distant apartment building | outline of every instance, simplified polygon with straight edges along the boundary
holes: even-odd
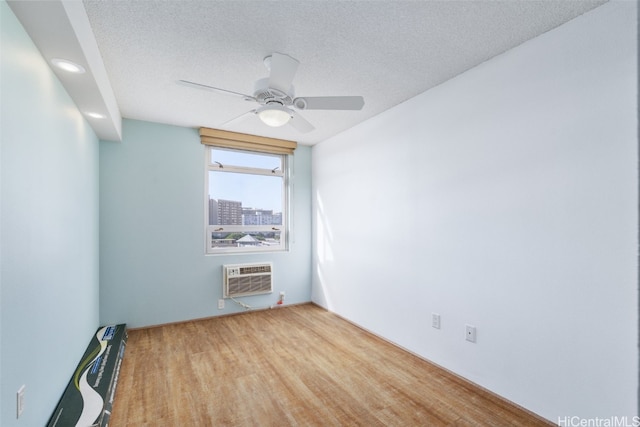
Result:
[[[209,225],[242,225],[242,202],[219,199],[209,199]]]
[[[274,214],[272,210],[257,209],[249,208],[242,208],[242,221],[243,225],[282,225],[282,213],[276,213]]]
[[[218,204],[216,199],[209,199],[209,207],[208,211],[209,219],[208,225],[217,225],[219,224],[218,215]]]
[[[220,199],[209,199],[209,225],[282,225],[282,212],[273,213],[273,210],[246,208],[241,207],[243,202]]]

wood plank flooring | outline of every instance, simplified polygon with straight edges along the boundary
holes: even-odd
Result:
[[[309,304],[130,331],[117,388],[110,427],[176,426],[423,426],[525,426],[552,425],[385,341],[314,305]]]

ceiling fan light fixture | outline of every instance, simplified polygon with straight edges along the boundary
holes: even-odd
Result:
[[[274,127],[279,127],[287,124],[292,117],[289,109],[279,104],[269,104],[261,107],[256,110],[256,112],[263,123],[269,126]]]

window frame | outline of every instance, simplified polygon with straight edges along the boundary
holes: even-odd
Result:
[[[205,172],[204,201],[205,249],[205,255],[220,255],[273,252],[285,252],[289,250],[290,218],[290,154],[268,153],[246,149],[240,149],[205,145]],[[282,178],[282,225],[209,225],[209,178],[211,172],[220,173],[241,173],[250,175],[273,176],[278,176]],[[212,248],[212,233],[222,228],[227,232],[232,233],[237,232],[252,233],[274,231],[274,227],[279,227],[280,235],[280,244],[269,246],[247,246],[243,247],[235,246]],[[228,165],[223,165],[212,160],[212,150],[218,150],[277,157],[281,160],[281,167],[273,170],[262,168],[256,168],[244,166]]]

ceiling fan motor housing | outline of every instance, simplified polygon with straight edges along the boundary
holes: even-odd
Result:
[[[270,102],[275,101],[284,105],[288,106],[293,104],[294,87],[292,85],[287,93],[268,86],[269,82],[269,78],[263,78],[256,82],[253,97],[261,104],[266,104]]]

